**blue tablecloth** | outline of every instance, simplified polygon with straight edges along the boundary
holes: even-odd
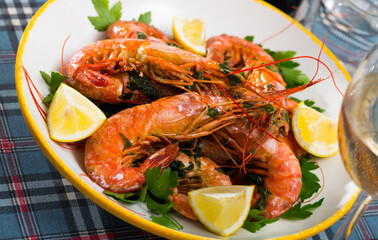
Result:
[[[161,238],[133,226],[113,216],[99,207],[72,186],[50,163],[40,149],[27,127],[19,107],[15,87],[14,71],[17,48],[24,29],[33,15],[45,1],[41,0],[0,0],[0,239],[161,239]],[[378,239],[378,214],[377,201],[374,201],[367,210],[354,229],[350,239]],[[340,221],[328,229],[310,239],[328,239],[332,237],[340,225]]]

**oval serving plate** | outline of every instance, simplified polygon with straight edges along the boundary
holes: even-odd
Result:
[[[188,239],[221,238],[210,232],[198,222],[174,215],[184,228],[181,232],[163,227],[150,221],[150,214],[143,204],[123,205],[105,196],[102,189],[86,177],[83,165],[83,152],[68,150],[49,138],[48,131],[45,121],[33,100],[37,93],[27,82],[22,66],[24,67],[38,90],[43,96],[47,96],[49,89],[40,75],[39,70],[47,72],[54,70],[61,71],[61,52],[64,41],[70,36],[64,50],[63,61],[67,60],[76,51],[89,44],[106,37],[104,33],[97,32],[88,20],[87,16],[98,16],[90,0],[50,0],[42,6],[32,19],[26,29],[21,40],[16,61],[16,86],[21,109],[29,128],[42,150],[54,166],[80,191],[100,206],[123,220],[152,233],[171,239]],[[224,33],[241,37],[252,35],[255,43],[263,43],[263,47],[276,51],[295,50],[298,56],[306,55],[318,58],[322,43],[293,19],[263,1],[243,0],[183,0],[179,1],[169,0],[121,0],[123,6],[121,19],[130,20],[150,10],[152,14],[152,24],[172,37],[172,20],[174,16],[204,18],[207,30],[207,38]],[[242,239],[246,238],[263,239],[271,238],[294,239],[310,237],[329,227],[347,212],[356,198],[357,190],[344,169],[339,154],[332,157],[317,160],[324,173],[323,190],[312,202],[324,197],[324,202],[311,217],[303,221],[280,220],[265,227],[256,233],[251,233],[243,228],[228,238],[232,239]],[[342,97],[335,87],[327,69],[321,66],[317,74],[317,78],[329,78],[323,82],[296,94],[295,98],[315,100],[317,105],[325,109],[327,114],[335,119],[338,118]],[[334,73],[335,82],[341,91],[345,90],[350,77],[333,54],[325,48],[320,58]],[[317,66],[316,61],[307,59],[299,59],[300,69],[311,78],[315,74]],[[37,104],[47,111],[46,106],[37,97]],[[317,170],[316,174],[322,179],[321,171]],[[109,1],[111,6],[117,1]],[[281,31],[291,24],[286,30]]]

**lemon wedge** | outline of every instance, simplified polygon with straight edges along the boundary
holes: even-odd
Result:
[[[80,93],[66,84],[62,83],[57,90],[48,110],[47,117],[47,124],[50,136],[54,140],[62,142],[72,142],[81,140],[89,136],[99,128],[106,118],[105,114],[94,104],[88,99]]]
[[[338,152],[337,124],[337,122],[329,117],[305,105],[302,101],[297,107],[293,115],[292,122],[292,126],[295,138],[300,146],[308,152],[313,155],[320,157],[326,157],[334,155]]]
[[[173,19],[173,35],[175,40],[182,45],[192,51],[202,56],[206,55],[205,28],[205,24],[203,20],[199,18],[180,18],[175,16]]]
[[[248,215],[250,209],[254,186],[231,185],[233,186],[222,186],[203,188],[189,192],[189,203],[199,220],[210,230],[217,234],[225,237],[231,235],[241,228]]]

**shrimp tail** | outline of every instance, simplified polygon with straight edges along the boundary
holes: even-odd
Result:
[[[159,150],[153,154],[149,157],[141,164],[140,168],[144,173],[148,168],[157,167],[161,167],[162,169],[167,168],[177,155],[179,150],[179,148],[177,144],[171,144]]]

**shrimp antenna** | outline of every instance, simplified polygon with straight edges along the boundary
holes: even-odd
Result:
[[[69,35],[64,42],[62,47],[61,54],[61,63],[62,73],[63,79],[65,84],[66,82],[65,76],[64,72],[64,68],[63,57],[64,50],[66,43],[70,37],[72,35]]]

